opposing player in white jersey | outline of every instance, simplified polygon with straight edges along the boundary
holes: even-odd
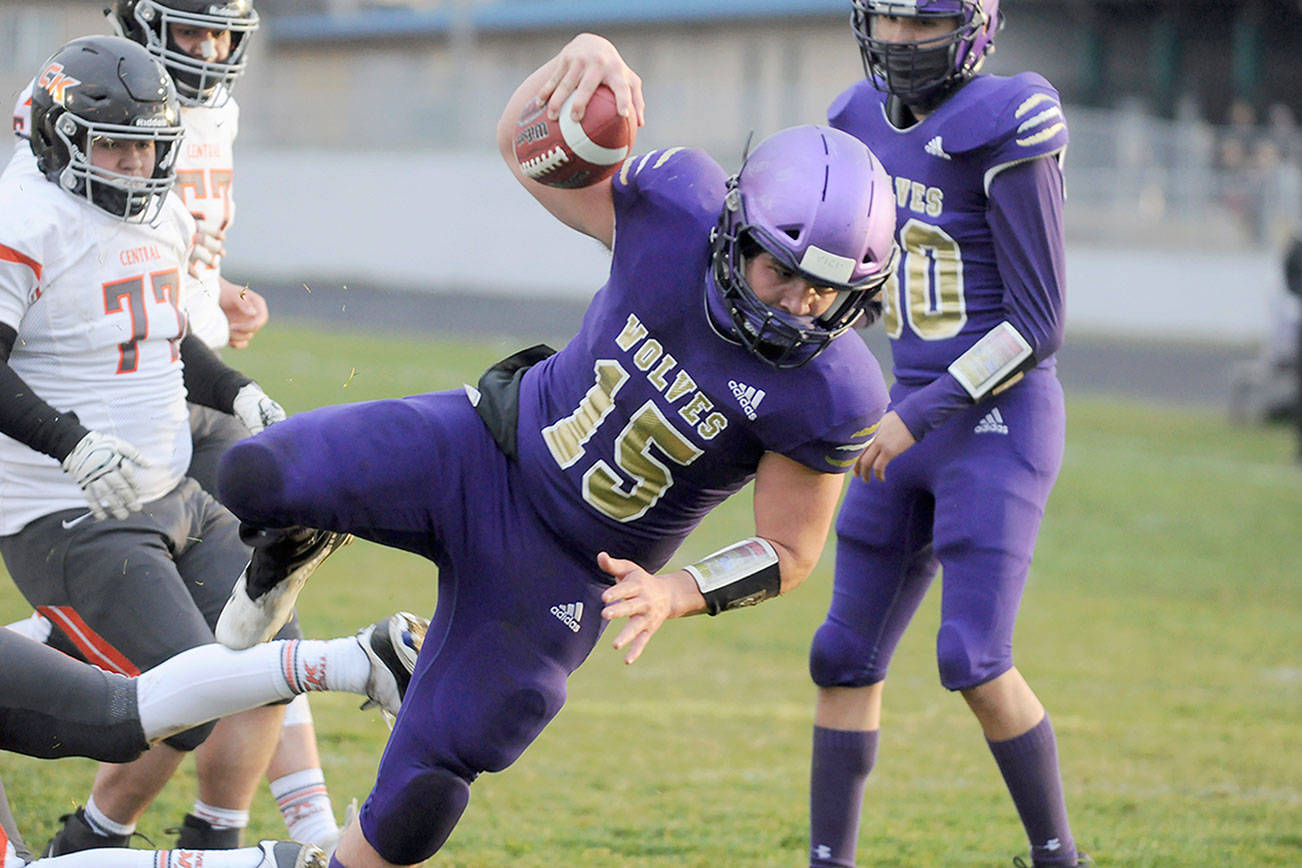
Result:
[[[187,333],[182,301],[195,284],[186,267],[195,223],[179,199],[170,195],[182,127],[173,83],[160,63],[135,42],[108,36],[77,39],[57,51],[35,77],[30,132],[35,164],[11,164],[0,180],[0,557],[27,600],[75,641],[83,656],[102,668],[132,676],[185,649],[212,641],[211,626],[248,557],[233,517],[185,474],[192,453],[186,398],[238,416],[247,427],[259,430],[285,414],[255,383],[223,364],[199,338]],[[137,819],[184,756],[208,736],[262,762],[251,777],[243,766],[207,770],[208,785],[248,802],[277,739],[283,707],[260,708],[176,735],[132,764],[101,767],[85,809],[69,816],[50,854],[126,843]]]
[[[120,0],[105,11],[113,30],[143,46],[164,64],[177,88],[184,138],[177,152],[175,191],[195,219],[197,227],[189,267],[202,290],[188,295],[184,303],[191,330],[211,348],[244,347],[267,320],[267,305],[259,294],[222,276],[225,236],[235,216],[233,152],[240,112],[231,90],[245,68],[250,40],[260,22],[251,0]],[[266,775],[292,838],[322,843],[332,840],[338,831],[320,763],[310,710],[305,695],[289,704],[282,735]],[[250,433],[233,417],[192,402],[188,405],[193,447],[188,475],[214,496],[216,463],[227,448]],[[234,845],[241,830],[206,809],[216,794],[201,793],[192,813],[183,820],[179,845],[206,848]],[[22,140],[13,160],[35,163],[26,141],[30,127],[31,85],[20,96],[14,111],[14,134]],[[69,651],[61,637],[40,614],[10,627]],[[197,762],[228,766],[244,758],[218,755],[211,745],[195,755]]]

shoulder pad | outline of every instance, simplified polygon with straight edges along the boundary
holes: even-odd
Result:
[[[1039,74],[1028,72],[1009,77],[986,75],[978,76],[957,92],[937,113],[943,113],[941,131],[944,137],[945,148],[950,154],[985,152],[987,165],[992,167],[1056,153],[1067,146],[1067,129],[1057,91]]]
[[[829,107],[827,114],[829,126],[846,132],[854,121],[868,116],[868,111],[879,112],[879,107],[885,100],[888,95],[877,89],[867,80],[860,80],[837,96]]]
[[[718,163],[701,150],[676,147],[634,156],[625,161],[612,180],[617,209],[633,208],[635,202],[658,209],[697,213],[707,217],[711,223],[717,218],[724,195],[725,173]]]

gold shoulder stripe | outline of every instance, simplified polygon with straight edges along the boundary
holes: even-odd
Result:
[[[675,154],[683,149],[683,147],[674,147],[664,151],[661,155],[655,162],[652,167],[654,169],[658,169]]]
[[[1052,97],[1043,93],[1036,93],[1024,101],[1016,110],[1015,117],[1020,118],[1040,104],[1046,101],[1052,101]]]
[[[637,161],[637,165],[633,170],[633,174],[639,174],[647,162],[656,152],[652,151],[642,156],[642,158]]]
[[[1019,146],[1028,147],[1038,144],[1051,139],[1060,131],[1065,128],[1065,124],[1060,122],[1036,134],[1026,138],[1020,138],[1015,141]]]
[[[625,160],[620,169],[619,176],[619,180],[621,184],[626,185],[628,184],[629,171],[634,162],[632,159]]]
[[[874,434],[880,424],[880,421],[868,427],[855,432],[850,435],[852,438],[867,437]]]
[[[1061,110],[1056,104],[1048,109],[1037,114],[1020,125],[1017,130],[1018,134],[1024,133],[1036,126],[1055,118],[1061,118],[1062,114]]]

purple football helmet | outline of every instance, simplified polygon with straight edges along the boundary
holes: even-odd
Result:
[[[907,105],[924,105],[976,73],[987,54],[993,50],[993,38],[1003,24],[998,0],[852,0],[852,28],[859,44],[866,75],[877,87],[894,95]],[[873,21],[883,16],[925,19],[954,19],[954,27],[933,39],[911,42],[892,42],[877,38]]]
[[[706,296],[711,309],[721,308],[732,326],[727,336],[776,368],[794,368],[808,362],[853,325],[893,271],[898,254],[895,242],[895,200],[891,180],[879,160],[855,137],[827,126],[790,127],[767,138],[746,158],[738,174],[729,179],[724,207],[711,238],[711,265]],[[835,289],[836,299],[821,316],[797,316],[762,302],[745,278],[747,259],[761,251],[771,254],[782,266],[815,286]]]

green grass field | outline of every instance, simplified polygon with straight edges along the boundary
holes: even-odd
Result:
[[[1017,630],[1017,662],[1051,711],[1062,752],[1064,778],[1077,839],[1101,866],[1297,866],[1302,860],[1302,479],[1289,430],[1233,427],[1218,413],[1069,398],[1069,436],[1064,467],[1049,510]],[[435,864],[466,866],[799,866],[806,864],[807,772],[813,691],[806,672],[806,650],[830,597],[831,545],[818,571],[792,596],[748,611],[666,625],[637,664],[626,668],[606,637],[570,684],[570,702],[516,766],[475,783],[470,808]],[[982,735],[961,701],[940,688],[933,659],[937,595],[933,592],[896,656],[889,684],[879,763],[869,785],[860,844],[861,866],[1007,866],[1026,844]],[[231,360],[253,375],[292,412],[313,406],[457,386],[517,346],[372,338],[276,325]],[[344,635],[396,608],[432,612],[435,582],[431,564],[361,542],[341,551],[318,572],[299,603],[304,627],[311,636]],[[359,712],[353,697],[316,695],[313,703],[324,767],[337,808],[368,791],[387,731],[376,712]],[[0,771],[30,845],[47,841],[57,817],[85,799],[94,763],[77,759],[43,762],[2,754]],[[681,553],[682,563],[750,532],[749,501],[744,494],[715,513]],[[195,796],[189,762],[144,817],[139,831],[164,844]],[[283,826],[265,787],[255,801],[249,839],[283,836]],[[23,617],[28,609],[9,582],[0,582],[0,621]]]

